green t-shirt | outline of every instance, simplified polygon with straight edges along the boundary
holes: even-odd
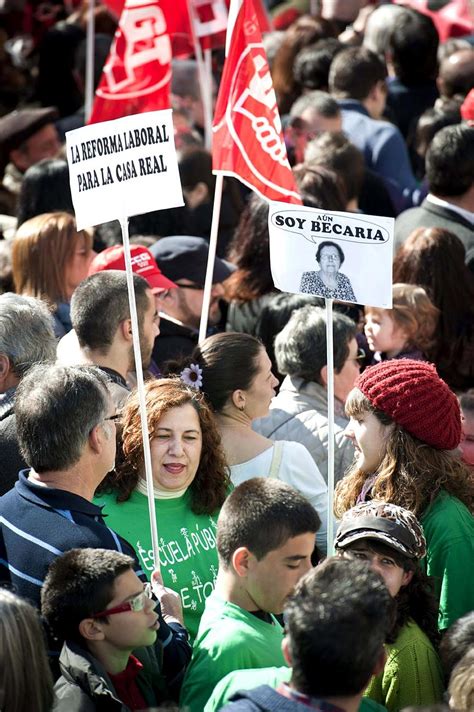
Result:
[[[290,668],[286,667],[272,667],[270,668],[240,670],[230,673],[222,680],[217,685],[212,695],[204,708],[204,712],[216,712],[222,708],[229,700],[231,696],[240,690],[250,690],[262,685],[267,685],[275,689],[283,682],[289,682],[291,677],[292,672]],[[359,712],[386,712],[386,708],[379,704],[369,698],[362,698],[359,708]]]
[[[214,593],[207,599],[205,610],[201,620],[198,635],[194,643],[192,659],[184,679],[180,700],[180,706],[189,707],[190,712],[202,712],[216,685],[226,675],[233,671],[259,667],[284,666],[285,662],[281,649],[283,630],[277,620],[273,618],[273,624],[260,619],[251,613],[231,603],[225,601]]]
[[[196,636],[206,599],[213,590],[218,569],[218,561],[216,545],[216,523],[218,511],[213,516],[194,514],[190,507],[190,496],[187,492],[179,498],[164,500],[155,499],[156,516],[160,550],[160,566],[164,584],[180,594],[183,607],[184,621],[192,640]],[[105,495],[95,498],[94,503],[104,506],[105,523],[132,544],[137,553],[145,573],[149,578],[154,568],[149,522],[148,501],[146,496],[135,490],[128,501],[118,504],[115,495]]]
[[[439,658],[428,638],[415,622],[411,621],[402,628],[395,642],[390,645],[386,645],[387,659],[382,673],[372,678],[364,694],[374,700],[385,705],[389,712],[397,712],[407,706],[422,706],[441,702],[444,690],[442,669]]]
[[[440,602],[438,627],[443,630],[474,608],[474,517],[460,500],[443,491],[426,510],[420,519],[427,542],[426,571],[428,575],[433,577]]]

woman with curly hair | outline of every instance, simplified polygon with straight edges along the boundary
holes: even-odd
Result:
[[[436,650],[439,640],[437,625],[437,602],[432,592],[431,583],[420,567],[420,560],[426,555],[426,543],[421,526],[412,512],[399,506],[380,501],[373,500],[355,506],[344,514],[336,535],[335,546],[337,552],[344,557],[367,562],[383,579],[396,604],[396,613],[386,643],[387,658],[383,671],[371,679],[364,695],[385,706],[389,712],[396,712],[409,705],[428,705],[442,701],[444,687],[442,667]]]
[[[160,567],[164,585],[180,592],[183,607],[184,621],[192,639],[196,635],[206,599],[213,590],[218,566],[216,543],[216,522],[218,513],[231,486],[217,428],[210,410],[201,394],[178,378],[152,380],[145,384],[145,391],[160,554]],[[123,427],[121,461],[106,479],[96,500],[98,504],[104,504],[108,525],[134,545],[146,574],[151,577],[154,566],[148,519],[148,507],[138,395],[135,391],[125,404],[121,421]]]
[[[393,359],[366,369],[358,378],[346,401],[346,413],[351,418],[345,434],[354,442],[356,455],[350,470],[337,486],[335,497],[335,514],[340,517],[354,505],[374,498],[404,507],[414,513],[422,524],[427,544],[426,569],[428,575],[433,577],[440,605],[438,626],[442,631],[473,607],[474,595],[474,574],[472,566],[474,559],[474,476],[462,461],[458,448],[461,437],[461,420],[458,400],[430,363],[409,359]]]

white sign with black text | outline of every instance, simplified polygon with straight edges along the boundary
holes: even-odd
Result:
[[[347,212],[326,211],[300,206],[296,207],[282,202],[271,202],[269,209],[269,221],[271,270],[275,286],[282,291],[315,295],[323,298],[387,308],[392,307],[392,269],[394,234],[394,219]]]
[[[171,109],[149,112],[91,125],[66,133],[67,158],[69,166],[71,191],[78,229],[125,217],[184,205],[176,155]]]

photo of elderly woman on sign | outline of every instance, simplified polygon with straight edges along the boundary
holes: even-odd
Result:
[[[334,242],[330,241],[324,241],[319,244],[316,254],[316,260],[320,268],[320,271],[304,271],[302,277],[300,287],[300,292],[317,295],[325,298],[356,302],[356,298],[350,280],[346,275],[338,272],[345,259],[344,253],[340,246]]]

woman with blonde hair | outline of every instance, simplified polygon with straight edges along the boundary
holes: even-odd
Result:
[[[6,589],[0,589],[0,709],[6,712],[29,712],[33,709],[37,712],[49,712],[52,708],[54,699],[53,682],[47,655],[43,632],[37,612],[28,602]]]
[[[206,599],[212,592],[217,574],[216,523],[218,514],[231,485],[217,427],[212,414],[202,394],[188,382],[193,382],[185,372],[184,377],[155,380],[146,383],[145,392],[160,553],[160,568],[164,584],[180,592],[185,624],[192,638],[196,635]],[[98,491],[106,493],[96,498],[97,504],[105,504],[108,525],[134,545],[146,575],[151,576],[155,568],[151,543],[138,393],[134,392],[126,403],[122,415],[122,453],[114,472],[109,475]]]
[[[81,281],[87,277],[89,266],[95,254],[92,248],[92,237],[86,230],[77,231],[74,217],[64,212],[41,214],[23,223],[17,231],[13,241],[12,262],[15,291],[19,294],[41,298],[49,304],[54,314],[56,336],[62,336],[72,328],[70,320],[70,300],[75,289]]]
[[[472,566],[474,559],[474,477],[462,460],[458,447],[461,437],[461,418],[458,400],[430,363],[409,359],[392,359],[366,369],[356,382],[346,401],[346,412],[351,418],[345,434],[353,441],[356,453],[351,469],[337,485],[335,497],[335,512],[339,517],[356,504],[373,499],[381,500],[409,509],[421,522],[427,544],[426,573],[433,577],[440,602],[438,627],[443,630],[472,608],[474,597],[474,574]]]

